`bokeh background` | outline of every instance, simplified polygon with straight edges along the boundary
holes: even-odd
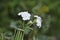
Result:
[[[60,0],[0,0],[0,37],[1,35],[2,34],[6,32],[8,34],[11,32],[13,32],[12,28],[10,28],[10,27],[11,22],[16,22],[14,21],[20,20],[20,18],[17,14],[22,11],[27,11],[31,13],[31,14],[35,14],[36,16],[36,14],[41,16],[43,21],[42,22],[42,27],[40,28],[38,34],[37,32],[38,36],[38,39],[36,40],[60,40]],[[29,36],[27,35],[26,35],[27,37]],[[1,40],[1,36],[0,39]],[[26,40],[27,40],[27,39],[26,38]]]

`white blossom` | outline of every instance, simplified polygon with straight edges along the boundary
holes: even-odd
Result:
[[[17,14],[22,17],[23,20],[30,20],[31,14],[27,12],[21,12]]]
[[[33,17],[36,17],[36,24],[40,29],[41,25],[41,21],[42,23],[41,17],[40,17],[36,15]]]

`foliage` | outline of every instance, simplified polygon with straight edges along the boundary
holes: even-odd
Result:
[[[42,17],[42,27],[40,29],[39,28],[37,28],[38,29],[38,33],[37,30],[35,30],[36,34],[38,35],[38,38],[40,38],[39,35],[47,35],[47,36],[54,36],[57,37],[58,39],[60,39],[58,38],[60,36],[60,32],[59,31],[60,31],[60,18],[59,18],[60,17],[60,0],[0,0],[0,35],[2,35],[2,36],[0,36],[1,37],[3,36],[2,34],[4,34],[5,32],[8,32],[7,35],[9,35],[9,32],[13,33],[14,34],[14,31],[16,31],[10,27],[10,24],[12,20],[13,22],[19,22],[19,20],[21,20],[19,16],[17,16],[18,13],[22,11],[27,11],[32,14],[32,15],[35,14],[36,15],[36,14]],[[30,40],[33,34],[33,32],[32,32],[26,35],[26,36],[28,36],[28,38],[24,37],[24,39],[27,39]],[[43,40],[42,38],[41,40]],[[4,38],[2,39],[3,40]],[[22,22],[21,22],[22,23]],[[12,35],[13,36],[13,35]],[[42,37],[43,38],[43,37]],[[47,37],[48,38],[48,37]],[[39,39],[40,40],[40,39]]]

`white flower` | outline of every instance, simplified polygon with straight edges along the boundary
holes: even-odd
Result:
[[[21,18],[24,20],[30,20],[31,14],[27,12],[22,12],[18,13],[18,15],[23,17]]]
[[[42,23],[41,17],[40,17],[36,15],[33,17],[36,17],[36,23],[38,24],[36,24],[40,29],[41,25],[41,21]]]

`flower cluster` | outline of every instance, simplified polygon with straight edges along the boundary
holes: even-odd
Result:
[[[31,14],[27,12],[21,12],[17,14],[19,15],[17,16],[21,16],[24,21],[29,20],[30,20],[31,23],[34,23],[29,19],[31,18]],[[40,28],[41,27],[41,23],[42,21],[40,16],[37,15],[33,16],[36,18],[36,25]]]
[[[31,14],[30,14],[27,12],[20,12],[18,15],[22,17],[23,20],[30,20]]]
[[[36,23],[38,24],[36,24],[40,29],[41,25],[41,21],[42,23],[41,17],[40,17],[36,15],[33,17],[36,17]]]

